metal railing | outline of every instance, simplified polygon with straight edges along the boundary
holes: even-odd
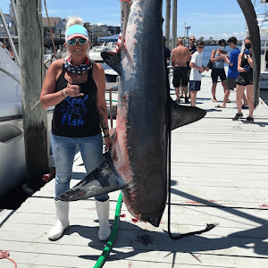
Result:
[[[118,92],[118,88],[116,87],[112,87],[108,89],[106,89],[106,92],[109,92],[109,98],[108,102],[110,107],[109,115],[110,119],[110,127],[113,128],[113,108],[112,101],[113,103],[112,96],[112,92]]]
[[[9,72],[4,69],[0,67],[0,72],[2,72],[6,74],[20,84],[20,79],[19,79],[15,76]]]

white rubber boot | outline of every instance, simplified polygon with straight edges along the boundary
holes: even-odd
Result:
[[[96,207],[98,219],[99,219],[99,226],[98,237],[100,241],[106,241],[109,239],[111,232],[111,230],[109,222],[109,211],[110,205],[110,201],[109,197],[106,201],[102,202],[95,200]]]
[[[69,225],[70,224],[69,221],[68,217],[69,213],[69,202],[65,202],[58,200],[59,201],[55,201],[56,215],[57,220],[55,226],[50,230],[48,235],[48,239],[54,241],[60,239],[63,234],[65,230]]]

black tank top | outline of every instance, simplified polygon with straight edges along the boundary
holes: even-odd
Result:
[[[55,106],[52,123],[52,133],[55,135],[69,137],[82,137],[93,136],[97,135],[101,133],[99,115],[98,111],[96,107],[96,99],[97,87],[92,77],[92,70],[88,70],[88,79],[86,82],[79,84],[81,93],[84,93],[84,96],[78,97],[67,97],[60,103]],[[66,71],[63,67],[63,70],[56,84],[56,92],[57,92],[67,87],[67,81],[64,77]]]
[[[245,59],[244,52],[241,59],[241,65],[239,65],[243,68],[246,66],[250,66],[247,59],[246,57]],[[240,72],[239,75],[244,76],[249,76],[247,77],[252,76],[253,76],[253,68],[249,68],[251,69],[247,72]]]

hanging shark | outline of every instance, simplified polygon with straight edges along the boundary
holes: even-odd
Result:
[[[149,222],[158,228],[166,205],[167,193],[167,164],[169,131],[197,121],[205,117],[206,111],[199,108],[179,105],[170,98],[167,88],[167,80],[164,53],[162,25],[162,0],[134,0],[131,6],[125,33],[125,41],[123,47],[116,53],[102,52],[102,56],[106,63],[121,75],[118,91],[118,102],[115,132],[113,136],[113,144],[111,152],[105,153],[102,165],[86,176],[84,180],[59,197],[61,201],[72,201],[84,199],[97,195],[121,189],[124,201],[130,213],[139,220]],[[243,3],[240,8],[247,9],[250,1],[238,1]]]

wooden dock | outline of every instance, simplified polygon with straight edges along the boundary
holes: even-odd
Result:
[[[202,90],[198,93],[197,106],[207,110],[207,116],[198,122],[173,131],[172,136],[172,187],[171,230],[174,235],[205,228],[206,224],[217,222],[218,226],[209,232],[176,240],[172,240],[167,233],[168,210],[166,209],[159,228],[155,228],[147,223],[136,223],[123,204],[118,234],[112,251],[103,267],[142,268],[153,268],[174,267],[184,268],[211,267],[268,268],[268,124],[268,108],[261,102],[254,114],[255,124],[243,124],[244,119],[237,121],[230,120],[236,114],[235,93],[231,93],[231,103],[224,109],[215,108],[216,104],[211,101],[211,79],[206,72],[202,82]],[[71,226],[64,237],[54,243],[47,239],[47,234],[54,223],[54,207],[53,203],[54,179],[25,202],[15,211],[4,210],[0,212],[0,250],[9,250],[10,256],[17,264],[19,268],[70,268],[93,267],[104,246],[97,238],[98,223],[93,199],[71,203],[70,214]],[[78,154],[74,166],[74,179],[82,178],[85,171]],[[110,194],[111,202],[110,221],[113,225],[116,202],[120,191]],[[0,268],[10,268],[14,266],[8,259],[0,259]],[[217,90],[218,101],[223,99],[222,86],[218,83]],[[245,119],[249,110],[244,110]],[[175,99],[174,91],[170,92]]]

